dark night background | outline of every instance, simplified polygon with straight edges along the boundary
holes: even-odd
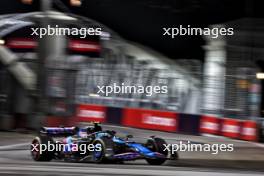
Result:
[[[83,0],[82,7],[70,7],[67,0],[61,1],[65,4],[64,8],[58,0],[54,0],[54,8],[58,9],[61,11],[66,11],[82,15],[96,20],[111,28],[126,39],[134,41],[150,47],[174,59],[181,58],[199,59],[203,60],[204,53],[201,47],[204,43],[203,39],[199,36],[195,37],[191,36],[183,36],[171,39],[162,35],[163,32],[162,27],[173,27],[182,24],[189,24],[193,26],[205,27],[211,24],[220,23],[244,17],[264,17],[263,8],[261,1],[251,0],[165,0]],[[0,12],[1,14],[26,12],[39,10],[39,2],[35,0],[33,5],[26,5],[21,3],[20,0],[2,0],[0,3],[1,8]]]

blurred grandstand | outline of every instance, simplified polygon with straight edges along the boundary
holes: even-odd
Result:
[[[107,27],[90,19],[71,14],[67,15],[57,12],[49,12],[50,19],[54,18],[53,24],[57,23],[67,27],[72,26],[79,28],[84,27],[102,27],[104,35],[99,38],[89,36],[83,40],[69,37],[62,39],[62,37],[51,37],[50,50],[53,55],[48,55],[45,64],[44,75],[45,83],[40,84],[41,81],[30,83],[36,85],[35,90],[29,90],[20,83],[21,76],[19,77],[2,64],[1,73],[1,82],[6,82],[0,86],[2,100],[0,106],[1,114],[23,116],[39,110],[38,107],[33,107],[34,104],[42,104],[42,109],[46,114],[68,115],[73,113],[73,108],[68,108],[80,103],[98,104],[119,107],[138,107],[150,109],[170,110],[179,112],[200,114],[201,88],[201,64],[194,61],[197,67],[193,68],[185,68],[184,60],[178,64],[166,57],[148,48],[135,43],[130,42],[123,39]],[[0,36],[3,42],[2,47],[6,47],[19,58],[18,63],[23,63],[24,68],[30,70],[35,74],[29,76],[34,77],[38,77],[41,64],[38,53],[38,40],[32,36],[30,28],[38,26],[43,12],[32,12],[34,13],[3,15],[0,19]],[[153,94],[151,97],[144,94],[113,94],[109,96],[101,95],[97,95],[97,86],[103,85],[105,86],[113,84],[139,85],[148,86],[164,85],[168,86],[168,94]],[[100,50],[96,51],[90,50],[84,47],[74,48],[70,48],[64,45],[73,41],[83,44],[74,46],[84,46],[85,42],[94,42],[100,45]],[[37,101],[31,98],[41,93],[41,103]],[[63,108],[68,113],[63,113]],[[22,71],[19,75],[24,75]],[[58,45],[52,45],[53,42]],[[56,108],[57,104],[60,108]]]
[[[258,62],[262,62],[262,53],[256,48],[263,45],[259,40],[263,35],[260,29],[263,24],[262,20],[243,19],[220,25],[214,25],[210,27],[235,27],[235,35],[228,38],[220,37],[216,39],[208,37],[203,39],[207,42],[204,47],[205,53],[204,63],[196,58],[190,59],[185,58],[174,60],[163,55],[145,46],[125,40],[116,33],[104,25],[88,18],[72,14],[68,14],[52,11],[46,12],[35,12],[20,14],[7,14],[0,17],[1,58],[0,63],[0,114],[4,120],[11,116],[22,119],[41,112],[46,115],[65,116],[74,116],[76,104],[97,104],[115,107],[129,107],[173,111],[191,114],[206,114],[224,117],[243,119],[254,119],[260,116],[262,82],[256,78],[256,73],[262,70]],[[42,40],[35,36],[30,35],[33,31],[29,28],[42,26],[44,17],[48,17],[45,24],[79,28],[100,27],[103,31],[102,36],[88,36],[83,39],[78,36],[52,36]],[[115,84],[151,86],[164,85],[168,86],[168,93],[149,96],[145,94],[112,94],[107,96],[103,94],[97,94],[98,86],[105,86]],[[255,27],[248,28],[242,26],[249,26],[256,23]],[[239,40],[243,46],[238,46]],[[6,61],[9,56],[12,60]]]

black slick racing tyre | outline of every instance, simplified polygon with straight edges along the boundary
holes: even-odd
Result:
[[[169,151],[165,150],[165,146],[163,145],[167,144],[164,139],[158,138],[152,138],[148,139],[148,140],[146,144],[146,148],[147,146],[151,151],[156,152],[158,152],[162,154],[167,157],[168,156],[168,152]],[[166,158],[150,159],[149,158],[145,160],[151,165],[159,165],[163,164],[166,160]]]
[[[40,152],[40,145],[46,145],[46,147],[48,147],[48,143],[53,144],[53,140],[50,137],[46,136],[38,136],[34,138],[31,144],[31,149],[30,147],[31,155],[32,159],[36,161],[51,161],[53,159],[54,155],[54,151],[49,151],[47,150]]]
[[[93,144],[95,147],[95,151],[93,151],[93,161],[97,163],[106,163],[110,157],[113,153],[113,142],[111,138],[104,137],[100,139],[96,139],[93,143]],[[100,151],[99,149],[100,147]]]

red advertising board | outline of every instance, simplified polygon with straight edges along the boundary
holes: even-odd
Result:
[[[104,106],[96,105],[84,104],[80,104],[77,110],[77,117],[79,122],[105,122],[106,120],[106,107]]]
[[[146,129],[159,130],[163,131],[176,132],[177,130],[177,126],[178,114],[171,112],[158,111],[154,110],[136,109],[125,108],[123,112],[123,116],[122,123],[123,125],[133,127]]]
[[[257,123],[254,121],[243,121],[242,124],[241,135],[241,139],[244,140],[253,141],[257,141],[258,139],[258,130]]]
[[[238,138],[240,137],[241,127],[241,121],[239,120],[227,118],[226,118],[224,119],[223,119],[222,123],[222,127],[221,131],[223,136],[234,138]]]
[[[220,133],[221,123],[221,119],[216,117],[210,116],[203,116],[201,117],[200,126],[200,133],[203,133],[212,134],[216,135]]]

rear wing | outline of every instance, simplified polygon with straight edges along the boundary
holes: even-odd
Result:
[[[41,134],[47,135],[50,136],[68,136],[75,135],[79,130],[79,128],[77,127],[42,127],[39,132]]]

